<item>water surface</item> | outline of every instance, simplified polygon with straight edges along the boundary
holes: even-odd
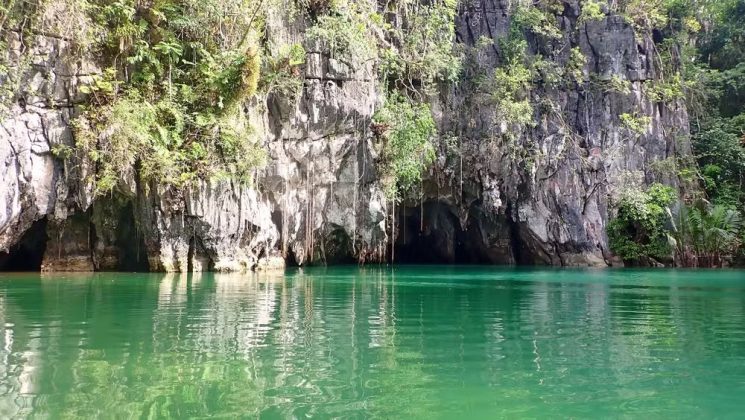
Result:
[[[180,275],[107,273],[84,275],[0,274],[0,416],[139,418],[183,417],[340,418],[568,418],[631,417],[740,418],[745,415],[745,271],[522,270],[481,267],[404,267],[395,269],[343,267],[293,270],[284,275]]]

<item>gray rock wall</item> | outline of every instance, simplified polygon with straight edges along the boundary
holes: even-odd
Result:
[[[679,102],[666,104],[651,102],[643,92],[644,86],[659,77],[654,62],[655,47],[650,34],[639,37],[621,16],[610,16],[602,20],[578,24],[579,2],[564,2],[564,11],[559,17],[562,36],[559,40],[528,36],[529,52],[552,56],[559,63],[566,63],[571,48],[578,46],[587,60],[584,70],[589,81],[579,85],[566,78],[557,86],[535,85],[530,94],[536,125],[515,134],[516,140],[506,140],[491,108],[485,106],[478,88],[467,80],[447,93],[441,105],[442,121],[440,130],[458,134],[463,162],[447,162],[434,168],[432,177],[438,189],[426,199],[447,202],[462,231],[490,220],[491,227],[480,227],[482,239],[470,237],[470,248],[486,254],[508,254],[518,263],[534,264],[603,266],[613,263],[605,230],[612,211],[612,200],[623,185],[626,173],[640,172],[646,183],[661,182],[677,186],[677,179],[661,176],[653,170],[653,162],[688,153],[688,118],[684,104]],[[481,36],[495,39],[508,34],[510,18],[509,1],[488,0],[463,4],[457,23],[459,42],[474,47]],[[490,71],[501,63],[497,48],[487,48],[471,65],[479,71]],[[619,116],[626,113],[650,118],[648,127],[640,134],[630,132],[621,122]],[[630,93],[611,91],[603,87],[613,78],[629,81]]]
[[[90,203],[90,192],[80,181],[83,168],[68,168],[51,153],[56,146],[74,144],[70,124],[76,113],[76,106],[86,99],[78,93],[78,87],[99,71],[90,61],[73,60],[70,41],[54,34],[32,34],[24,39],[19,32],[9,32],[8,50],[2,52],[16,78],[0,77],[0,82],[9,87],[13,94],[3,97],[3,106],[0,112],[0,208],[0,251],[8,251],[35,222],[46,217],[61,221],[71,216],[70,209],[86,209]]]
[[[132,182],[129,191],[93,200],[85,175],[93,169],[83,163],[69,167],[51,153],[56,144],[75,145],[69,124],[84,99],[77,87],[98,71],[91,58],[71,60],[69,41],[55,35],[37,35],[29,52],[11,38],[9,61],[19,66],[29,56],[32,64],[24,67],[9,110],[0,118],[0,210],[0,251],[11,252],[35,221],[46,219],[47,240],[42,267],[48,270],[91,270],[142,269],[169,271],[234,271],[280,267],[285,263],[360,261],[375,262],[394,257],[399,261],[513,263],[567,265],[607,265],[613,261],[605,233],[613,198],[628,171],[641,171],[647,184],[658,180],[675,185],[676,179],[662,179],[651,169],[651,162],[687,152],[687,115],[684,105],[651,103],[643,93],[643,85],[657,77],[651,37],[638,38],[629,24],[618,16],[578,25],[578,2],[566,1],[560,18],[562,38],[554,41],[528,36],[530,53],[556,53],[556,60],[566,62],[570,48],[578,46],[587,58],[586,75],[601,81],[615,76],[630,81],[630,94],[606,91],[566,81],[557,86],[536,85],[530,93],[537,125],[518,132],[510,142],[504,141],[504,131],[466,70],[462,80],[431,99],[441,134],[457,137],[457,153],[443,146],[418,191],[395,207],[385,199],[376,172],[377,149],[369,122],[381,99],[374,60],[360,65],[334,60],[322,46],[306,44],[307,58],[303,71],[304,87],[298,98],[273,93],[257,98],[249,108],[252,123],[262,136],[269,158],[267,166],[258,171],[253,185],[202,182],[185,192]],[[507,33],[510,20],[507,0],[464,1],[456,18],[458,42],[472,48],[482,36],[495,40]],[[301,42],[307,24],[269,15],[266,31],[275,44]],[[621,113],[637,113],[651,117],[650,126],[639,136],[629,134],[618,119]],[[489,47],[470,64],[479,71],[490,72],[503,62],[496,47]]]

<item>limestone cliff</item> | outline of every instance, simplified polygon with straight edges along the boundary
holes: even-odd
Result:
[[[580,6],[576,0],[564,1],[558,14],[560,37],[528,36],[530,53],[552,53],[558,62],[568,62],[571,48],[577,47],[587,59],[581,70],[591,83],[542,84],[531,90],[535,124],[504,141],[503,130],[475,80],[479,73],[489,73],[504,62],[496,41],[507,33],[512,17],[507,0],[463,1],[456,17],[457,44],[474,51],[459,81],[429,98],[443,139],[438,145],[438,156],[417,191],[395,206],[385,198],[376,166],[379,150],[371,119],[381,100],[381,86],[374,73],[378,62],[350,63],[335,59],[321,43],[308,41],[304,35],[309,23],[300,18],[289,22],[282,12],[267,18],[267,37],[275,43],[304,43],[307,54],[302,70],[303,90],[297,99],[277,94],[257,95],[249,107],[250,119],[261,134],[269,158],[251,186],[229,181],[204,182],[182,191],[141,183],[135,173],[125,191],[95,199],[84,175],[95,170],[83,162],[69,166],[51,152],[58,145],[75,145],[70,123],[85,98],[78,87],[98,70],[95,57],[71,60],[70,43],[62,34],[36,33],[28,51],[19,31],[9,41],[8,61],[20,69],[20,81],[12,87],[12,103],[0,122],[1,183],[0,188],[0,266],[17,269],[39,263],[44,270],[244,270],[295,264],[394,260],[408,262],[474,262],[499,264],[606,265],[613,261],[604,229],[612,213],[612,197],[629,172],[642,172],[645,182],[661,181],[675,185],[677,179],[661,179],[651,163],[688,152],[686,107],[679,101],[664,103],[651,101],[643,92],[645,84],[659,78],[652,34],[638,35],[626,20],[613,14],[598,20],[579,23]],[[618,116],[625,113],[649,117],[641,133],[631,136]],[[625,80],[629,90],[603,89],[603,82]],[[479,46],[485,38],[493,44]]]

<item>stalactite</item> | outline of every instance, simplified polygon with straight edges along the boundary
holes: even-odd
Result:
[[[306,196],[305,210],[304,242],[305,258],[305,262],[309,262],[310,246],[310,213],[310,199],[311,201],[310,192],[310,172],[309,168],[306,172],[306,180],[305,184]]]
[[[423,181],[420,180],[420,233],[423,232],[424,228],[424,219],[423,202],[424,192],[423,185]]]
[[[285,179],[284,184],[284,189],[282,197],[282,233],[281,231],[282,239],[282,256],[286,259],[288,255],[288,235],[289,231],[288,227],[287,206],[287,189],[288,179]]]
[[[359,181],[361,177],[359,172],[358,160],[355,164],[355,168],[357,173],[354,180],[353,206],[353,217],[352,240],[352,251],[357,253],[357,246],[356,242],[357,234],[357,208],[359,196],[359,191],[358,193],[359,185]],[[359,139],[358,141],[358,149],[359,147]]]
[[[396,224],[395,215],[396,201],[394,198],[392,201],[391,224],[391,263],[394,263],[395,259],[395,242],[396,238],[395,234]]]
[[[463,201],[463,156],[462,143],[462,139],[459,139],[460,143],[459,151],[460,179],[460,198],[461,204]]]
[[[313,222],[315,217],[315,213],[314,174],[314,166],[311,164],[310,181],[309,185],[310,191],[309,190],[310,197],[310,207],[309,230],[309,239],[310,237],[309,251],[310,253],[308,262],[310,263],[313,261],[314,253],[314,235],[315,231]]]

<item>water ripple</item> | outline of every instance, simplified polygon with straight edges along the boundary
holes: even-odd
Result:
[[[85,276],[5,276],[0,283],[0,417],[257,417],[427,418],[496,417],[738,417],[745,386],[745,275],[736,271],[513,270],[477,267],[414,267],[391,270],[370,268],[307,269],[288,272],[287,276],[101,274]]]

